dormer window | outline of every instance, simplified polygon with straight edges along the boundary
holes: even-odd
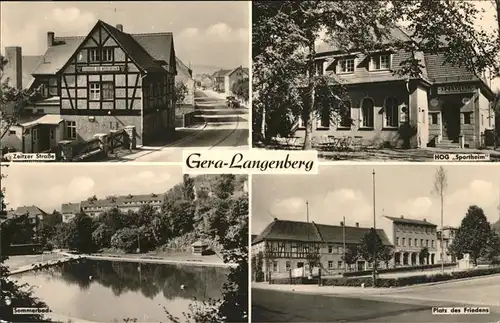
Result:
[[[372,70],[387,70],[391,68],[391,55],[389,54],[379,54],[381,55],[377,55],[372,58]]]
[[[353,58],[345,58],[347,59],[343,59],[339,60],[338,66],[339,68],[339,73],[353,73],[355,69],[355,59]]]

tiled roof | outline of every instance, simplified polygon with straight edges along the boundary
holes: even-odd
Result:
[[[421,225],[433,227],[437,227],[437,225],[431,223],[425,220],[411,219],[400,217],[401,218],[396,217],[384,216],[387,218],[391,220],[396,223],[408,224]]]
[[[213,78],[217,77],[221,77],[226,75],[232,71],[234,70],[225,69],[221,69],[217,71],[212,75]]]
[[[230,71],[225,74],[226,75],[228,76],[231,75],[238,70],[240,70],[240,69],[244,72],[248,74],[248,69],[247,67],[245,72],[245,69],[241,66],[235,68],[232,70],[228,70]],[[222,76],[221,74],[220,76]]]
[[[118,42],[139,67],[147,71],[163,71],[163,68],[154,60],[163,60],[169,63],[171,50],[174,50],[173,45],[173,37],[172,33],[133,34],[127,34],[104,22],[99,21],[104,27]],[[33,75],[51,75],[55,74],[64,66],[80,45],[85,40],[86,36],[73,36],[69,37],[55,37],[53,46],[49,47],[39,62],[39,64],[33,71]]]
[[[264,229],[262,233],[252,240],[252,245],[267,240],[283,240],[309,242],[321,242],[325,243],[334,242],[336,243],[343,242],[343,226],[338,226],[295,221],[281,220],[276,219]],[[345,226],[345,237],[346,243],[358,243],[371,228],[349,227]],[[383,230],[376,229],[384,245],[391,245],[387,236]]]
[[[192,70],[187,66],[177,57],[176,58],[176,68],[177,70],[176,81],[178,80],[182,82],[186,82],[188,80],[192,79]]]
[[[164,194],[145,194],[141,195],[132,195],[116,196],[114,200],[108,199],[99,199],[94,201],[86,200],[81,202],[81,208],[100,206],[100,207],[121,206],[125,206],[127,202],[144,202],[151,203],[155,201],[159,201],[163,202],[164,198]]]
[[[64,214],[76,214],[80,212],[80,203],[66,203],[61,205],[61,213]]]
[[[34,205],[30,206],[23,206],[19,207],[14,211],[14,215],[18,216],[22,215],[29,214],[30,217],[39,215],[37,216],[42,216],[47,215],[47,213],[36,206]]]
[[[479,80],[475,73],[471,71],[464,67],[458,66],[453,66],[449,64],[450,63],[445,64],[445,56],[441,54],[437,55],[425,54],[425,63],[428,76],[429,80],[435,83],[443,83],[447,82],[452,81],[456,82],[461,80],[466,81],[475,80]]]

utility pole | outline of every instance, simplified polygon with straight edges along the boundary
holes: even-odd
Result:
[[[376,190],[375,183],[375,172],[374,168],[372,173],[373,189],[373,227],[375,231],[375,235],[376,233],[376,199],[375,188]],[[376,245],[375,245],[373,257],[372,274],[373,282],[373,286],[376,287],[377,272],[376,267],[377,269],[377,261],[378,263],[377,254]]]
[[[343,227],[343,243],[344,265],[344,271],[347,272],[347,268],[346,257],[346,240],[345,225],[346,227],[345,220],[345,215],[343,218],[343,223],[342,221]]]

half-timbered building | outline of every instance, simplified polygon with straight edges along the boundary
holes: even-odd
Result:
[[[54,32],[47,32],[47,51],[36,62],[29,73],[32,77],[28,84],[22,84],[23,88],[40,90],[39,99],[34,105],[25,108],[26,116],[15,126],[22,127],[17,135],[10,131],[9,135],[15,135],[23,144],[22,151],[27,152],[36,152],[48,150],[61,141],[88,141],[100,134],[106,134],[114,130],[127,129],[134,132],[133,136],[137,145],[145,145],[158,138],[168,138],[175,130],[174,88],[177,71],[173,35],[168,32],[161,33],[129,34],[124,32],[122,25],[112,26],[99,20],[86,36],[56,37]],[[22,64],[25,60],[18,46],[9,49],[19,60],[11,62],[14,72],[6,76],[14,79],[12,84],[21,88],[18,78],[26,74]],[[57,117],[46,117],[53,114]]]
[[[357,247],[365,234],[369,232],[370,228],[359,227],[359,222],[352,226],[348,226],[341,222],[339,226],[296,221],[281,220],[275,219],[257,237],[252,240],[252,255],[256,255],[261,252],[264,260],[262,269],[266,280],[270,277],[287,276],[291,269],[308,267],[308,257],[313,254],[318,255],[321,267],[326,274],[333,274],[347,270],[365,270],[372,265],[360,257],[353,263],[347,264],[343,262],[344,247]],[[390,246],[391,244],[384,230],[376,229],[384,245]]]

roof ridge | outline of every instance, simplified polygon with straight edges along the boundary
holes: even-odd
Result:
[[[160,32],[156,33],[133,33],[129,35],[136,36],[151,36],[168,35],[173,35],[173,32]]]

